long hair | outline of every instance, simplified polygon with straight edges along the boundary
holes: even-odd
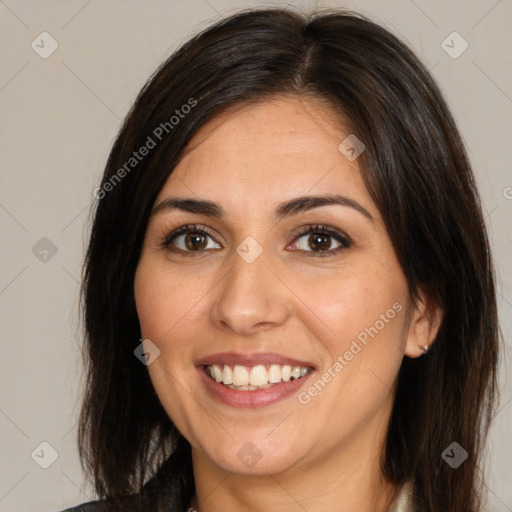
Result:
[[[94,219],[84,270],[82,296],[85,330],[83,353],[88,374],[79,425],[79,452],[84,472],[90,476],[98,496],[117,506],[159,470],[166,473],[167,510],[182,510],[194,490],[189,444],[174,426],[159,401],[144,365],[133,355],[141,335],[134,301],[134,277],[151,208],[158,194],[182,156],[189,140],[204,124],[225,111],[285,95],[322,99],[367,146],[360,164],[363,180],[380,212],[414,300],[422,293],[431,307],[443,311],[442,325],[429,354],[414,360],[405,357],[397,378],[397,390],[381,462],[384,477],[398,484],[413,479],[415,507],[424,512],[478,512],[483,488],[480,460],[497,392],[498,325],[493,267],[478,193],[464,146],[445,100],[429,73],[406,45],[380,26],[356,14],[336,11],[318,12],[308,16],[280,9],[242,11],[211,26],[178,49],[146,83],[129,113],[112,148],[100,187],[96,191]],[[467,452],[467,459],[455,470],[441,456],[454,441]],[[163,500],[164,488],[156,486],[151,503],[155,510]],[[145,156],[133,157],[142,146],[151,147]]]

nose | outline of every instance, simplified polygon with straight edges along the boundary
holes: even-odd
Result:
[[[220,329],[241,335],[248,336],[260,331],[283,325],[286,321],[290,314],[290,305],[287,295],[289,291],[281,280],[276,277],[276,271],[269,268],[269,259],[263,254],[250,264],[237,254],[233,254],[231,267],[217,287],[217,294],[214,298],[211,309],[211,320]]]

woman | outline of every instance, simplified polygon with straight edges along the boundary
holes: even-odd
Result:
[[[477,512],[482,502],[479,459],[492,412],[496,386],[497,318],[493,269],[478,194],[462,141],[439,89],[411,51],[383,28],[355,14],[327,11],[307,18],[284,9],[246,11],[217,23],[181,47],[146,84],[126,120],[109,157],[101,186],[94,193],[98,200],[86,263],[83,288],[88,382],[79,429],[79,454],[101,500],[71,510],[281,510]]]

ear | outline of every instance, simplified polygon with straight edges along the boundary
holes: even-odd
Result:
[[[405,355],[411,358],[416,358],[424,355],[425,351],[421,346],[430,348],[438,333],[442,320],[443,315],[440,308],[429,303],[422,293],[412,313],[405,348]]]

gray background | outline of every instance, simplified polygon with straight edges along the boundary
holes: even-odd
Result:
[[[512,455],[512,393],[507,378],[512,320],[512,261],[508,256],[512,241],[509,226],[512,210],[511,140],[512,0],[432,1],[427,0],[282,2],[267,3],[236,0],[112,1],[90,0],[56,1],[0,0],[0,139],[1,143],[0,222],[2,232],[0,278],[0,301],[2,328],[2,356],[0,360],[0,512],[54,511],[95,497],[85,484],[77,459],[76,426],[83,377],[79,351],[78,290],[93,190],[98,183],[114,137],[135,96],[153,70],[180,43],[221,16],[251,6],[288,5],[307,10],[317,7],[346,7],[380,22],[410,44],[434,75],[446,95],[469,150],[482,195],[498,271],[499,300],[504,344],[500,371],[502,399],[488,445],[489,511],[512,511],[511,463]],[[45,59],[40,56],[51,49],[50,38],[39,35],[46,30],[58,44],[57,50]],[[470,46],[455,59],[465,42],[457,36],[446,39],[455,30]],[[39,465],[51,462],[52,449],[59,455],[46,470]]]

